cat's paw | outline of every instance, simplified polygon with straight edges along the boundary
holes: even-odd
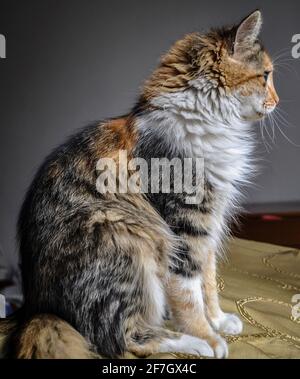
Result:
[[[228,356],[228,348],[227,343],[221,336],[217,335],[216,334],[211,342],[210,340],[210,345],[211,345],[214,351],[214,357],[220,359],[229,357]]]
[[[184,334],[178,339],[167,339],[161,344],[160,349],[161,352],[174,352],[186,354],[197,355],[205,357],[227,358],[228,354],[228,349],[226,341],[220,336],[216,334],[214,334],[208,338],[208,340],[203,339],[189,335]]]
[[[208,342],[202,339],[192,336],[188,335],[184,335],[178,340],[167,340],[166,346],[168,351],[170,351],[195,355],[198,355],[206,357],[214,357],[214,352],[212,348],[208,343]]]
[[[222,313],[222,315],[217,319],[212,320],[212,323],[215,329],[219,332],[224,334],[235,335],[242,333],[243,325],[240,319],[234,314],[226,313]]]

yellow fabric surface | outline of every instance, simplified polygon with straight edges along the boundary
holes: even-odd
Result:
[[[250,241],[235,239],[230,244],[226,262],[219,266],[219,288],[221,299],[221,304],[224,311],[238,313],[243,322],[245,328],[240,336],[225,336],[229,346],[229,358],[300,358],[300,317],[296,320],[292,315],[292,308],[297,304],[292,302],[292,297],[300,292],[300,252],[294,249]],[[193,358],[193,356],[174,354],[160,354],[151,356],[148,358]],[[131,355],[127,354],[127,358],[135,358]]]

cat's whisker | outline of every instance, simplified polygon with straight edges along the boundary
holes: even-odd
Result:
[[[272,131],[272,142],[275,146],[275,128],[274,121],[271,114],[268,114],[268,119],[270,123]]]
[[[267,123],[267,119],[264,119],[264,127],[266,131],[267,135],[269,139],[268,144],[270,148],[271,151],[273,148],[273,139],[272,135],[269,130],[269,125]],[[271,123],[270,124],[271,126]]]
[[[280,59],[286,55],[287,57],[290,56],[290,48],[283,48],[285,49],[281,49],[277,54],[275,54],[273,59],[272,60],[273,63],[277,62]]]
[[[288,59],[292,60],[294,59],[291,54],[291,50],[290,48],[286,48],[283,52],[276,55],[274,56],[273,54],[272,62],[275,63],[281,60]]]
[[[264,132],[264,120],[260,120],[260,128],[262,140],[265,148],[268,153],[270,152],[269,148],[270,146],[265,137]]]
[[[288,111],[287,113],[282,107],[281,109],[278,105],[276,109],[277,110],[284,113],[284,114],[288,115]]]
[[[272,135],[271,134],[268,127],[267,123],[265,123],[265,129],[270,140],[274,143],[273,136],[274,138],[274,131]],[[267,115],[267,119],[269,122],[272,129],[273,132],[272,124],[268,113]]]
[[[273,114],[274,120],[279,131],[286,140],[294,146],[296,147],[300,147],[300,145],[297,144],[290,139],[283,131],[279,125],[279,121],[276,117],[276,113]],[[278,114],[277,115],[278,117]]]
[[[296,79],[300,79],[299,72],[297,72],[297,70],[293,66],[286,62],[280,62],[278,65],[278,63],[273,66],[276,68],[280,68],[285,69],[291,73],[292,73],[298,78]],[[276,71],[279,72],[281,71]]]
[[[289,127],[290,125],[286,122],[283,120],[279,118],[279,114],[278,111],[274,110],[272,115],[274,120],[275,122],[276,120],[276,125],[280,124],[285,127]]]
[[[285,47],[281,49],[276,52],[277,53],[272,54],[274,58],[276,58],[280,55],[284,53],[285,53],[290,50],[289,48]]]
[[[280,59],[275,62],[275,63],[279,62],[279,64],[283,62],[293,62],[296,60],[294,58],[290,57],[285,57],[287,58],[282,58],[280,61]]]
[[[289,127],[296,127],[296,126],[290,123],[280,112],[282,111],[279,107],[275,108],[274,113],[284,126]]]
[[[275,70],[275,72],[277,68],[290,69],[293,67],[294,66],[292,66],[287,62],[279,62],[281,63],[276,63],[274,66]]]
[[[282,72],[278,70],[277,69],[276,74],[277,74],[281,76],[285,76],[286,78],[286,76],[287,75]]]

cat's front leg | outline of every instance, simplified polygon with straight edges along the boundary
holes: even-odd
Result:
[[[180,331],[206,340],[212,348],[216,358],[226,358],[228,355],[228,349],[226,341],[222,337],[217,334],[208,321],[205,314],[205,306],[201,288],[202,280],[201,274],[197,273],[191,276],[171,273],[168,282],[167,286],[168,300],[172,311],[172,315],[177,327]]]
[[[206,313],[208,318],[215,330],[221,333],[226,334],[236,335],[241,333],[243,328],[243,324],[237,315],[223,312],[220,307],[219,302],[217,287],[216,272],[216,258],[215,253],[211,251],[208,255],[205,263],[203,263],[203,288],[205,297],[205,301]]]

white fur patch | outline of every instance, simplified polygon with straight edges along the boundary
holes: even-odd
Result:
[[[190,302],[194,304],[194,312],[201,314],[204,312],[204,304],[202,291],[201,286],[201,275],[192,278],[188,278],[178,277],[176,281],[177,282],[173,282],[172,287],[173,292],[172,295],[176,297],[178,291],[178,296],[182,295],[182,291],[186,291],[187,296],[189,296],[185,300]],[[217,358],[226,358],[228,355],[228,349],[226,341],[221,337],[215,334],[215,338],[217,339],[216,343],[214,347],[214,356]]]
[[[214,357],[214,352],[213,350],[206,341],[199,338],[187,335],[183,335],[178,339],[166,339],[161,343],[160,348],[160,352],[174,352],[190,354],[203,356],[210,357]]]
[[[221,239],[226,227],[226,219],[232,215],[240,196],[239,185],[248,181],[249,173],[254,171],[254,167],[250,157],[253,147],[252,136],[250,130],[250,122],[241,121],[239,113],[239,102],[234,96],[225,94],[224,90],[218,88],[201,77],[195,81],[190,83],[192,87],[182,92],[162,94],[151,101],[154,106],[159,108],[137,118],[137,125],[145,138],[151,138],[151,133],[164,139],[175,150],[181,150],[186,157],[193,158],[197,157],[204,158],[204,173],[209,182],[213,185],[217,200],[214,206],[214,220],[211,228],[214,240],[216,246],[220,246]]]
[[[218,319],[215,319],[211,320],[212,323],[216,330],[222,333],[230,335],[236,335],[241,333],[243,328],[243,325],[240,319],[234,314],[226,313],[222,312],[222,313]]]
[[[176,295],[181,296],[183,291],[190,296],[184,300],[193,304],[194,303],[195,311],[200,313],[204,312],[204,304],[202,291],[201,286],[201,276],[199,275],[191,278],[178,276],[176,282],[173,282],[172,287],[173,292],[173,296],[176,297]]]
[[[217,345],[216,345],[214,350],[215,354],[215,357],[219,359],[223,358],[227,358],[229,353],[227,343],[222,337],[218,336],[217,335],[218,341]]]

